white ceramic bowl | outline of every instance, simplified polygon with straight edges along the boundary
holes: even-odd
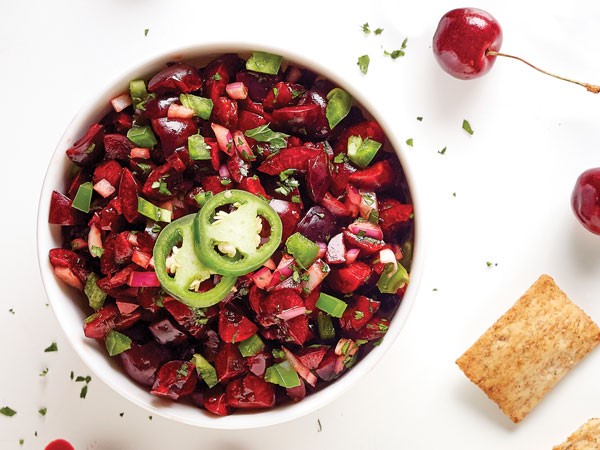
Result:
[[[424,240],[420,206],[411,168],[403,154],[398,140],[386,117],[378,115],[376,106],[372,104],[344,80],[343,75],[299,55],[277,48],[256,48],[246,44],[228,45],[198,45],[167,52],[138,65],[112,82],[78,113],[59,142],[48,167],[40,197],[37,230],[39,263],[43,282],[47,295],[58,320],[74,349],[95,375],[124,397],[152,413],[184,423],[210,428],[231,429],[255,428],[284,422],[303,416],[328,404],[345,392],[373,368],[393,344],[404,324],[415,300],[423,266],[424,250]],[[311,69],[328,78],[350,93],[356,102],[362,105],[383,128],[396,151],[407,177],[415,209],[415,233],[414,254],[411,271],[411,281],[399,308],[392,319],[384,340],[342,377],[317,393],[308,396],[300,402],[277,407],[270,410],[250,412],[238,412],[228,417],[217,417],[191,405],[162,400],[154,396],[127,376],[116,361],[107,355],[105,349],[94,340],[86,338],[83,333],[83,322],[85,313],[80,306],[77,292],[55,278],[48,256],[49,249],[61,246],[60,226],[48,225],[48,217],[51,194],[53,190],[64,192],[70,162],[65,155],[65,150],[84,134],[90,124],[99,120],[110,110],[109,100],[126,90],[130,80],[148,77],[162,69],[168,61],[185,60],[204,63],[221,54],[231,52],[248,55],[254,50],[261,50],[282,55],[286,60]]]

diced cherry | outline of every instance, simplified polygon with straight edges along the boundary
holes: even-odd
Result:
[[[224,96],[222,96],[215,99],[211,115],[211,121],[223,126],[224,127],[232,130],[236,128],[238,120],[238,106],[236,101]]]
[[[182,343],[188,339],[186,334],[180,330],[167,318],[166,318],[155,322],[154,322],[149,325],[149,329],[158,343],[162,345],[169,344],[175,345]]]
[[[142,385],[149,386],[153,385],[159,368],[171,358],[170,351],[154,342],[150,342],[140,345],[132,342],[131,348],[119,355],[121,363],[126,373],[134,380]]]
[[[109,303],[93,314],[89,320],[84,325],[84,333],[87,338],[101,339],[105,338],[108,332],[114,328],[118,313],[118,309],[114,303]]]
[[[235,408],[248,409],[268,408],[275,405],[275,393],[273,385],[267,382],[253,374],[250,373],[245,376],[231,381],[226,388],[226,396],[228,405]]]
[[[193,363],[186,361],[173,360],[166,363],[158,370],[155,381],[150,392],[154,395],[165,398],[169,398],[176,401],[180,398],[191,394],[194,390],[198,379],[195,366]]]
[[[227,342],[223,342],[219,351],[216,356],[215,363],[215,367],[218,377],[219,382],[224,383],[246,372],[248,369],[242,356],[238,349],[238,345]]]
[[[113,133],[115,134],[105,134],[103,140],[106,156],[109,159],[126,161],[129,157],[131,151],[136,145],[125,136],[121,134]]]
[[[89,166],[99,161],[102,157],[104,153],[104,127],[99,124],[92,124],[88,129],[82,138],[75,142],[73,146],[66,151],[67,156],[76,164],[82,166]]]
[[[220,310],[218,326],[220,338],[225,342],[232,343],[236,343],[246,339],[255,334],[258,329],[257,326],[246,317],[232,309],[225,306]]]
[[[358,261],[348,266],[340,267],[333,267],[327,279],[327,283],[335,290],[343,294],[350,294],[354,292],[367,282],[371,274],[371,268],[364,262]]]
[[[150,92],[163,93],[167,92],[184,93],[194,92],[202,87],[202,80],[196,68],[188,64],[182,63],[178,63],[170,66],[162,70],[152,77],[148,83],[148,89]]]
[[[176,149],[187,145],[188,137],[197,133],[198,131],[197,127],[192,119],[179,119],[159,118],[152,120],[152,126],[160,141],[162,150],[165,156],[168,156],[173,153]]]
[[[271,175],[278,175],[281,171],[292,169],[300,171],[307,171],[309,166],[309,162],[321,154],[322,150],[305,147],[292,147],[280,150],[279,152],[269,158],[262,164],[258,168],[259,171]]]
[[[52,193],[49,214],[49,223],[59,225],[68,225],[66,226],[81,224],[84,220],[82,213],[72,207],[72,201],[65,195],[54,190]]]
[[[360,188],[377,192],[384,191],[392,186],[396,177],[393,169],[388,160],[382,160],[365,169],[356,171],[349,176],[348,181]]]
[[[290,235],[294,233],[296,226],[300,220],[301,216],[301,210],[298,204],[278,199],[272,199],[269,204],[278,214],[281,218],[283,227],[282,242],[284,242]]]
[[[119,198],[123,215],[128,222],[132,223],[139,217],[138,208],[138,201],[139,185],[132,173],[128,169],[124,168],[122,172],[119,185],[118,198]]]
[[[226,416],[231,414],[234,410],[227,404],[227,398],[225,393],[220,386],[218,386],[204,393],[203,398],[203,407],[208,411],[216,415],[221,416]]]
[[[364,327],[378,310],[381,302],[369,298],[365,296],[357,296],[355,299],[353,304],[345,310],[339,321],[342,328],[346,330],[352,330],[357,331]]]

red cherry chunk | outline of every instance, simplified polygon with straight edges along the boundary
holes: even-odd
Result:
[[[158,372],[150,394],[162,397],[177,400],[182,397],[191,394],[194,390],[198,379],[195,366],[193,363],[186,361],[173,360],[168,362],[161,367]]]
[[[582,173],[578,178],[573,189],[571,199],[571,205],[576,217],[585,228],[591,232],[596,234],[600,234],[600,168],[593,168]]]
[[[275,394],[273,385],[267,382],[253,374],[249,373],[243,378],[239,378],[232,381],[226,386],[226,392],[227,402],[229,406],[236,408],[254,409],[261,408],[269,408],[275,405]]]

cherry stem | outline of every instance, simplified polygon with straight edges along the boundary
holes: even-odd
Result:
[[[588,91],[596,94],[600,93],[600,86],[582,82],[571,79],[554,74],[544,70],[517,56],[495,51],[488,49],[486,52],[486,56],[500,56],[510,58],[517,60],[546,75],[565,81],[584,87]]]

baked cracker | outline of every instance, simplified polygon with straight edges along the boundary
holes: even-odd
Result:
[[[513,422],[520,422],[566,373],[600,342],[600,328],[577,306],[571,302],[550,276],[542,275],[513,306],[472,345],[456,362],[468,378],[488,395]]]
[[[553,450],[596,450],[600,449],[600,419],[594,418],[589,420],[568,437],[566,441],[559,445],[553,447]]]

